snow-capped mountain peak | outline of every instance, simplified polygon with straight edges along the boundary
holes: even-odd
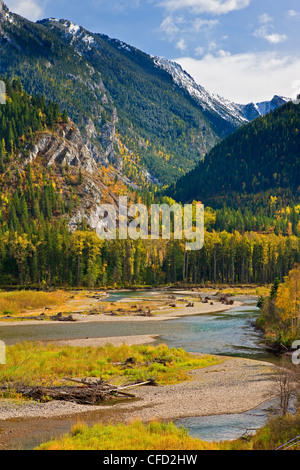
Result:
[[[189,94],[201,107],[205,111],[209,111],[218,115],[230,123],[239,125],[247,123],[258,117],[262,116],[276,109],[289,101],[291,99],[275,95],[272,100],[259,103],[250,103],[246,105],[237,104],[218,95],[210,92],[196,83],[194,79],[177,63],[166,59],[152,56],[152,59],[157,66],[170,74],[175,84],[189,93]]]

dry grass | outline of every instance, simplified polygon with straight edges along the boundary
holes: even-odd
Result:
[[[213,450],[230,451],[234,450],[243,451],[271,451],[288,442],[290,446],[288,450],[300,450],[300,445],[297,439],[293,441],[300,433],[300,418],[298,414],[272,419],[253,436],[235,441],[226,441],[215,443],[209,443],[190,437],[186,429],[177,427],[172,423],[166,423],[153,422],[145,426],[140,420],[128,425],[121,424],[115,425],[97,425],[90,428],[86,425],[80,423],[73,427],[71,434],[66,435],[59,439],[41,445],[38,450]]]
[[[79,424],[72,429],[71,435],[67,435],[57,440],[41,445],[38,450],[154,450],[217,450],[217,446],[214,444],[207,443],[189,436],[188,431],[182,428],[178,428],[172,423],[163,423],[155,422],[145,425],[141,421],[137,421],[129,425],[119,424],[115,426],[109,426],[97,425],[91,428],[85,425]]]
[[[186,429],[177,427],[172,423],[165,423],[153,422],[145,426],[140,420],[128,425],[121,424],[115,425],[97,425],[90,428],[86,425],[80,423],[73,427],[71,434],[66,435],[59,439],[41,445],[38,450],[186,450],[257,451],[272,451],[287,442],[290,450],[300,450],[298,439],[294,440],[300,433],[300,419],[299,414],[273,418],[253,436],[235,441],[226,441],[215,443],[209,443],[190,437]]]
[[[228,288],[220,289],[220,293],[225,295],[244,296],[242,295],[257,296],[265,296],[269,295],[271,286],[256,286],[252,287],[246,287]]]
[[[9,383],[14,384],[20,382],[37,385],[42,384],[59,383],[63,377],[101,377],[105,380],[117,383],[124,383],[154,379],[160,384],[173,384],[190,379],[186,371],[212,366],[223,361],[219,358],[212,356],[194,356],[181,349],[169,349],[166,345],[155,346],[130,346],[124,345],[117,347],[110,345],[98,348],[90,347],[73,347],[69,346],[61,347],[51,344],[44,345],[32,343],[23,343],[7,347],[7,364],[0,367],[0,383]]]
[[[57,306],[62,305],[66,300],[69,296],[69,294],[65,292],[61,291],[54,292],[34,291],[19,291],[15,292],[0,292],[0,314],[11,315],[15,315],[30,311],[48,307]]]

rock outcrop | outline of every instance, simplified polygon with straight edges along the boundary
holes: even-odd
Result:
[[[102,171],[103,167],[97,164],[94,158],[92,151],[87,147],[77,126],[71,120],[67,123],[58,125],[54,132],[46,131],[42,133],[34,144],[29,154],[29,157],[24,160],[22,165],[24,169],[29,163],[34,164],[35,162],[44,166],[53,168],[52,177],[59,181],[58,185],[63,192],[69,192],[68,184],[65,175],[73,176],[73,181],[78,182],[73,187],[73,193],[77,193],[77,197],[78,202],[68,222],[69,228],[73,232],[83,221],[98,234],[103,233],[103,221],[104,215],[101,205],[109,203],[115,207],[117,213],[118,205],[118,195],[110,187],[110,181],[104,182]],[[78,181],[79,170],[81,173],[81,182]],[[111,180],[114,179],[115,173],[111,173]]]
[[[71,120],[70,122],[61,128],[58,134],[47,132],[43,133],[39,139],[35,144],[30,154],[28,161],[32,163],[38,156],[42,156],[47,161],[47,165],[50,166],[57,164],[64,166],[76,167],[82,169],[91,174],[97,171],[97,166],[90,151],[85,144],[78,128]]]

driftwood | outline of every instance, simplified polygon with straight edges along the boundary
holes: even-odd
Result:
[[[227,296],[223,296],[219,298],[219,302],[220,302],[225,305],[232,305],[234,304],[234,300],[231,299],[230,301]]]
[[[77,321],[72,317],[74,316],[70,315],[64,317],[61,311],[56,315],[51,317],[51,319],[55,321],[69,322],[73,322]]]
[[[151,317],[154,315],[151,312],[151,310],[148,306],[145,310],[141,309],[137,312],[140,312],[136,315],[139,316],[147,317]]]
[[[130,385],[119,387],[110,384],[101,379],[97,381],[93,382],[83,379],[64,378],[65,381],[76,383],[78,386],[55,386],[51,387],[18,385],[13,387],[13,390],[24,397],[45,403],[54,400],[71,402],[86,405],[98,405],[106,401],[122,397],[135,398],[135,395],[130,393],[125,390],[144,385],[156,385],[155,381],[151,380],[147,382],[137,383]],[[1,389],[2,391],[10,389],[7,386]]]

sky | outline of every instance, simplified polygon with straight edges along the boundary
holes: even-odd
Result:
[[[209,91],[240,104],[270,100],[275,94],[295,98],[300,92],[300,0],[83,0],[4,0],[11,11],[19,14],[33,21],[49,17],[68,19],[94,33],[102,33],[121,40],[150,54],[176,61],[201,85]]]

